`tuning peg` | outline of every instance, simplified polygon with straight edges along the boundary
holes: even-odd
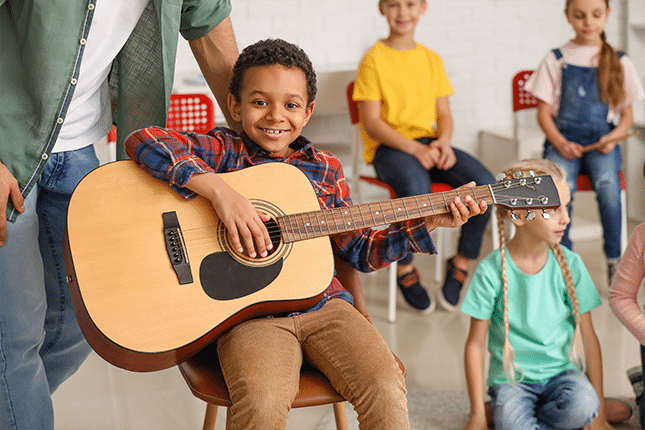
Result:
[[[504,173],[500,173],[495,176],[496,182],[500,182],[506,179],[506,175]]]
[[[518,179],[522,177],[522,172],[520,171],[516,171],[513,175],[515,179]]]
[[[545,210],[547,209],[542,209],[542,215],[543,219],[548,220],[551,218],[549,213]]]
[[[536,216],[535,213],[531,212],[531,210],[527,210],[526,220],[528,221],[532,221]]]
[[[518,221],[519,219],[519,218],[515,212],[516,211],[512,210],[510,215],[512,220],[514,221]]]

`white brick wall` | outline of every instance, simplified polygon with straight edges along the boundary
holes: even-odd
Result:
[[[564,0],[428,0],[428,11],[422,18],[416,33],[416,40],[441,54],[455,90],[451,100],[455,124],[454,145],[477,154],[477,134],[479,130],[495,126],[508,126],[511,121],[510,81],[514,73],[520,69],[536,67],[548,50],[565,42],[573,33],[563,14]],[[233,10],[231,17],[240,49],[260,39],[271,37],[280,37],[299,45],[309,54],[318,73],[333,70],[355,69],[362,55],[377,39],[387,36],[387,25],[378,11],[377,0],[232,0]],[[611,0],[612,13],[607,29],[609,42],[619,49],[625,49],[626,0]],[[177,69],[178,75],[199,71],[186,44],[182,40]],[[348,124],[340,111],[337,123],[338,128],[347,128]],[[308,126],[307,133],[318,136],[320,131]],[[348,132],[335,132],[331,135],[350,136]],[[330,121],[324,120],[326,131],[331,126]]]

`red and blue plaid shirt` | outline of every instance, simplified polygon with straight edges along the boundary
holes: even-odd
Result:
[[[176,131],[154,127],[148,127],[132,133],[126,141],[126,151],[131,158],[153,176],[169,183],[179,193],[187,198],[195,198],[195,193],[184,187],[193,173],[222,173],[239,170],[255,165],[272,162],[282,162],[292,164],[304,172],[312,184],[322,209],[351,205],[348,186],[339,160],[329,152],[315,149],[309,140],[301,136],[289,146],[296,151],[286,158],[280,157],[266,151],[244,134],[239,136],[229,129],[219,127],[209,131],[206,135]],[[410,252],[436,253],[436,249],[422,219],[391,224],[386,230],[363,229],[330,236],[338,248],[340,256],[356,269],[365,272],[380,269],[401,258]],[[352,302],[351,295],[335,277],[324,293],[322,300],[311,311],[319,308],[331,298],[338,297]]]

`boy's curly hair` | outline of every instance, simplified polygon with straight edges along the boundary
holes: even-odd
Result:
[[[261,40],[244,48],[234,66],[232,80],[228,89],[235,99],[239,103],[242,84],[245,72],[251,67],[262,66],[280,65],[290,68],[296,67],[300,69],[305,73],[307,86],[308,105],[315,100],[316,92],[316,75],[311,62],[306,53],[298,46],[280,39],[270,39]]]

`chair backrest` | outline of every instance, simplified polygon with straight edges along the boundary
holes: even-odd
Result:
[[[524,85],[533,72],[532,70],[524,70],[519,72],[513,77],[512,84],[513,106],[513,111],[516,112],[520,110],[538,107],[537,106],[537,99],[530,93],[524,90]]]
[[[207,94],[171,94],[170,105],[168,112],[166,127],[181,131],[190,131],[204,134],[215,127],[215,120],[214,105],[212,100]]]
[[[353,100],[354,80],[348,84],[346,92],[349,112],[350,112],[350,119],[351,123],[355,125],[358,124],[359,120],[358,110],[358,106],[357,102]]]
[[[512,132],[514,141],[518,143],[519,135],[519,123],[520,121],[518,112],[526,109],[537,108],[538,100],[530,93],[524,89],[524,85],[533,72],[532,70],[524,70],[519,72],[513,77],[512,82],[513,115],[513,128]]]

